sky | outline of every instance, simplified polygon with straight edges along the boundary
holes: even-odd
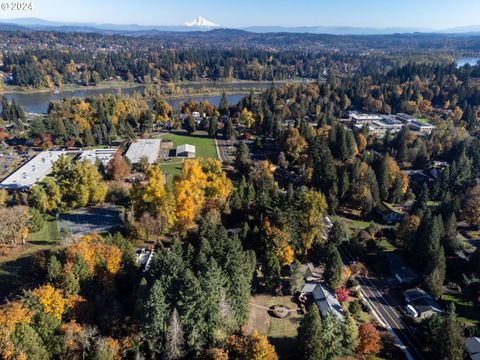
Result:
[[[76,2],[69,0],[17,0],[24,2],[32,2],[33,10],[17,11],[0,9],[0,18],[36,17],[52,21],[153,25],[181,25],[199,16],[226,27],[269,26],[337,26],[372,27],[382,28],[389,27],[400,27],[442,29],[461,26],[480,25],[480,0],[167,0],[83,0]],[[0,0],[1,5],[8,0]]]

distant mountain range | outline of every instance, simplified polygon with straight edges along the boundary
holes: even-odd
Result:
[[[197,18],[180,26],[153,26],[133,24],[114,24],[80,23],[60,22],[52,21],[36,18],[22,18],[0,19],[0,30],[47,31],[84,32],[92,32],[126,34],[139,33],[144,34],[168,31],[166,32],[208,31],[213,29],[228,28],[217,24],[202,17]],[[360,27],[338,26],[304,26],[294,27],[272,26],[251,26],[236,29],[250,32],[261,33],[303,33],[320,34],[343,35],[377,35],[400,34],[423,33],[454,34],[465,34],[480,33],[480,26],[469,26],[457,27],[440,30],[425,28],[392,27],[388,28]]]

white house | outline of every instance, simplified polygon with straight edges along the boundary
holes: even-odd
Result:
[[[196,155],[196,148],[194,145],[185,144],[178,146],[176,149],[176,155],[177,157],[194,158]]]

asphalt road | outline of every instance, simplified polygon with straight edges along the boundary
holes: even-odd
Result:
[[[400,299],[402,295],[391,290],[386,281],[364,276],[358,278],[360,285],[360,291],[371,307],[376,318],[393,334],[396,339],[397,344],[405,353],[407,359],[427,360],[432,359],[431,355],[422,350],[425,348],[416,335],[411,327],[402,320],[402,316],[399,311],[403,305]],[[345,263],[349,263],[355,260],[344,246],[340,246],[340,252]]]
[[[218,138],[215,138],[215,144],[216,146],[219,159],[222,162],[229,162],[233,161],[234,157],[229,154],[229,144],[230,142],[233,146],[233,141],[231,142],[222,138]]]

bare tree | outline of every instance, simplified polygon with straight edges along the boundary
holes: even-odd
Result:
[[[15,206],[13,207],[0,208],[0,244],[15,246],[20,242],[24,245],[28,234],[28,226],[31,216],[27,206]]]
[[[176,308],[174,308],[171,319],[169,324],[169,328],[166,336],[165,357],[166,360],[176,360],[182,358],[184,354],[184,335],[183,330],[181,326],[179,317],[178,312]]]

